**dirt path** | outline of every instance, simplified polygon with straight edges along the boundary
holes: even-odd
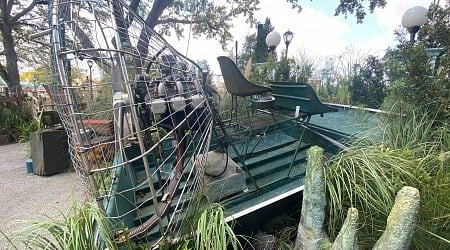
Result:
[[[26,173],[26,169],[27,149],[25,144],[17,144],[0,145],[0,230],[7,233],[14,229],[15,226],[10,226],[11,222],[19,220],[55,218],[63,213],[68,214],[74,201],[82,201],[84,197],[80,181],[74,172],[61,173],[46,177]],[[7,249],[3,240],[0,235],[0,249]]]

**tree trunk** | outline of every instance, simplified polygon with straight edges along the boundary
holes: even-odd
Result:
[[[145,23],[149,28],[153,29],[156,25],[158,20],[162,13],[168,6],[172,4],[173,0],[155,0],[155,1],[150,12],[145,21]],[[140,37],[138,41],[137,48],[139,52],[139,54],[145,57],[148,55],[148,45],[150,37],[149,36],[145,29],[142,29]]]
[[[0,71],[0,75],[3,77],[9,88],[10,93],[17,96],[20,96],[22,92],[20,85],[20,79],[17,61],[18,62],[16,50],[15,52],[14,39],[12,33],[12,27],[10,11],[11,11],[11,4],[8,4],[6,0],[2,0],[0,7],[0,12],[2,17],[2,21],[0,23],[0,30],[3,40],[4,53],[6,57],[6,69],[1,64]]]

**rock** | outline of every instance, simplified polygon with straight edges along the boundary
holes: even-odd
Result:
[[[298,228],[295,246],[295,250],[308,249],[319,249],[321,245],[328,241],[328,237],[323,228],[325,217],[325,210],[326,202],[325,191],[324,170],[322,164],[323,149],[319,147],[315,146],[308,150],[308,160],[303,195],[303,199],[300,222]]]
[[[394,205],[388,217],[386,230],[374,246],[373,250],[381,250],[388,249],[392,250],[409,249],[409,247],[414,231],[420,203],[420,195],[418,189],[412,187],[404,186],[399,192],[396,197]]]
[[[358,249],[358,240],[357,235],[358,221],[359,217],[358,214],[358,210],[355,208],[349,208],[346,219],[338,235],[335,240],[331,249],[334,250],[354,250]]]

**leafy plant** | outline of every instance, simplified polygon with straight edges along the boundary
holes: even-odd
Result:
[[[4,134],[8,135],[11,139],[15,141],[29,138],[28,133],[37,130],[37,125],[31,116],[31,112],[26,105],[23,105],[19,107],[10,107],[0,106],[0,134]]]
[[[437,1],[433,1],[428,9],[428,21],[419,32],[417,42],[412,43],[404,38],[407,35],[398,30],[396,33],[399,43],[397,47],[389,51],[386,55],[387,74],[390,84],[386,101],[388,108],[394,103],[402,103],[401,107],[403,112],[410,112],[419,109],[426,112],[437,114],[433,121],[433,126],[438,127],[450,119],[450,81],[448,76],[450,68],[450,44],[449,40],[450,34],[449,22],[450,12],[450,4],[445,4],[445,7]]]
[[[326,102],[342,104],[346,104],[346,105],[350,104],[350,92],[349,81],[344,79],[339,81],[336,85],[329,84],[319,87],[316,91],[318,95],[320,100]]]
[[[37,121],[33,120],[32,119],[29,123],[25,123],[21,125],[20,126],[18,129],[19,134],[18,136],[19,142],[29,141],[31,132],[35,132],[39,130],[39,126]]]
[[[354,68],[355,73],[351,78],[351,85],[350,89],[351,97],[351,103],[364,106],[371,108],[379,108],[382,103],[385,96],[384,68],[380,60],[373,56],[369,56],[364,64],[365,65],[355,65]]]
[[[118,249],[118,246],[114,240],[112,228],[109,221],[102,210],[93,203],[86,202],[78,206],[74,202],[72,215],[65,215],[61,213],[61,220],[55,219],[44,221],[40,220],[32,221],[18,221],[20,228],[14,232],[8,240],[12,247],[16,248],[33,249],[93,249]],[[127,245],[128,250],[132,247]]]

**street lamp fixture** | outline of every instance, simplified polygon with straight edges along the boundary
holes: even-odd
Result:
[[[91,99],[93,98],[93,94],[92,73],[93,60],[87,60],[87,62],[89,69],[89,81],[90,91],[90,95]]]
[[[279,33],[277,31],[273,30],[266,36],[266,44],[269,48],[269,53],[273,55],[276,48],[279,44],[281,41],[281,37]]]
[[[288,30],[288,31],[283,34],[283,39],[285,43],[286,47],[285,55],[285,59],[287,59],[288,51],[289,44],[290,44],[292,40],[294,35],[293,32],[292,32]]]
[[[424,7],[420,6],[416,6],[409,9],[403,14],[402,19],[402,26],[407,29],[410,34],[410,42],[414,42],[416,33],[419,31],[420,27],[426,23],[427,19],[427,14],[428,10]]]

